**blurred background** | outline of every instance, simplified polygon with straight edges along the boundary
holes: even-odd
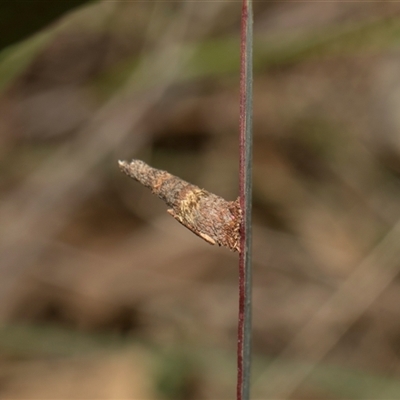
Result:
[[[0,10],[0,399],[231,399],[235,397],[238,297],[237,254],[207,244],[170,218],[162,201],[118,171],[118,159],[140,158],[232,201],[238,194],[238,138],[240,2],[99,1],[39,2],[3,1]],[[391,2],[255,2],[254,83],[254,180],[253,399],[400,399],[400,3]]]

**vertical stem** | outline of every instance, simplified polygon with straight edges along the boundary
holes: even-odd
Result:
[[[242,11],[241,46],[240,98],[240,152],[239,181],[240,203],[243,213],[243,219],[241,228],[240,245],[241,250],[239,258],[239,310],[237,360],[238,364],[237,389],[237,400],[248,400],[250,396],[251,350],[251,220],[252,198],[252,54],[253,32],[252,7],[251,0],[243,0]]]

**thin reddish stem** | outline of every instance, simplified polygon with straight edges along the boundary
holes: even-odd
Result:
[[[250,390],[250,358],[251,336],[251,180],[252,158],[252,55],[252,19],[251,0],[243,0],[241,22],[241,54],[240,77],[240,129],[239,148],[240,152],[239,169],[239,181],[240,205],[243,212],[243,218],[240,233],[239,278],[239,308],[238,331],[237,360],[238,367],[237,384],[237,400],[248,400]]]
[[[245,129],[246,123],[245,116],[246,90],[245,77],[246,71],[245,67],[246,63],[246,57],[245,53],[246,43],[247,5],[246,0],[243,0],[241,22],[241,48],[240,52],[241,56],[240,71],[240,107],[239,122],[240,126],[239,151],[239,180],[240,206],[243,211],[245,207],[245,198],[244,194],[245,180],[245,153],[244,149],[245,143]],[[243,251],[245,243],[244,224],[245,219],[243,218],[241,227],[240,244],[241,251],[239,257],[239,307],[238,330],[237,357],[237,400],[242,400],[243,376],[243,348],[244,308],[245,301],[244,286],[245,279],[244,262],[244,253]]]

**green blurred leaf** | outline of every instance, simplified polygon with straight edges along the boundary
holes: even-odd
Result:
[[[27,38],[53,21],[65,13],[81,5],[93,1],[91,0],[64,0],[52,1],[32,0],[28,1],[22,0],[4,0],[0,2],[0,50],[12,44]]]

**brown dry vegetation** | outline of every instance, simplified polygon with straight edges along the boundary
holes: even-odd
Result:
[[[0,399],[226,399],[234,397],[238,295],[236,254],[203,242],[168,215],[164,204],[147,190],[119,173],[117,159],[139,158],[230,200],[238,196],[238,88],[240,3],[229,2],[95,2],[66,15],[32,37],[2,51],[0,59]],[[400,399],[400,227],[400,77],[400,6],[396,3],[255,3],[254,155],[254,353],[253,398]]]

